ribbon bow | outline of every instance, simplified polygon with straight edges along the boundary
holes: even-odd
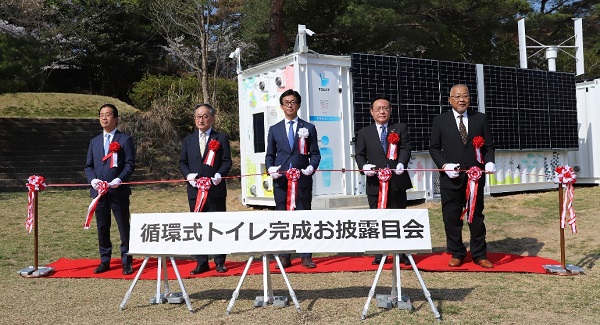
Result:
[[[478,190],[478,183],[483,173],[481,169],[477,166],[473,166],[467,171],[468,181],[466,189],[466,196],[467,198],[465,208],[462,213],[460,219],[463,220],[468,211],[468,223],[472,223],[473,218],[474,216]]]
[[[208,192],[212,184],[211,181],[212,180],[208,177],[202,177],[197,180],[196,185],[199,190],[198,190],[194,212],[201,212],[207,200],[208,196]]]
[[[570,224],[572,233],[577,233],[576,220],[576,215],[573,207],[574,193],[574,189],[573,185],[576,181],[576,174],[570,166],[566,165],[564,166],[558,166],[555,171],[554,183],[558,183],[563,185],[566,189],[562,204],[561,219],[560,224],[562,230],[568,222],[569,226]],[[569,219],[567,223],[566,218],[567,213],[569,214]]]
[[[120,145],[118,142],[114,141],[112,142],[111,142],[109,146],[109,150],[108,154],[103,157],[102,161],[107,161],[105,160],[110,159],[110,168],[118,167],[118,152],[120,149]]]
[[[28,178],[28,182],[25,186],[29,189],[28,194],[28,200],[27,217],[25,225],[28,232],[30,234],[34,226],[35,221],[34,216],[35,213],[34,208],[34,204],[37,192],[43,190],[48,186],[45,184],[45,180],[43,176],[32,175]]]
[[[378,170],[378,178],[380,182],[377,207],[379,209],[387,209],[387,201],[389,189],[389,181],[392,176],[392,171],[388,167]]]
[[[290,211],[296,209],[296,203],[295,205],[298,185],[298,181],[300,177],[300,171],[296,168],[289,168],[286,173],[286,177],[289,181],[287,194],[286,205],[286,209]]]
[[[97,189],[98,195],[93,199],[88,208],[88,210],[86,218],[84,225],[84,229],[89,229],[93,216],[97,207],[97,205],[100,199],[108,190],[109,186],[108,187],[108,182],[104,181],[100,181],[97,185]]]
[[[215,161],[216,153],[220,148],[220,144],[217,140],[213,139],[209,141],[208,145],[209,151],[206,156],[203,163],[206,165],[213,166]]]

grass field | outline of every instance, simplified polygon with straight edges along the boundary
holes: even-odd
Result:
[[[248,276],[231,315],[225,316],[225,310],[239,279],[235,276],[185,280],[186,290],[190,295],[194,312],[190,315],[185,305],[151,305],[147,302],[156,290],[156,281],[139,281],[125,311],[119,311],[119,305],[132,281],[124,280],[24,278],[17,275],[17,271],[33,263],[33,236],[27,234],[24,227],[27,197],[25,193],[0,193],[0,223],[0,283],[5,293],[0,298],[0,304],[5,311],[0,324],[151,324],[328,324],[434,324],[434,317],[413,271],[402,271],[403,292],[411,297],[416,310],[379,310],[373,300],[366,321],[359,318],[374,277],[373,272],[288,275],[303,310],[299,313],[291,306],[284,308],[253,308],[254,297],[262,294],[262,276]],[[600,218],[597,212],[600,196],[599,187],[576,188],[575,210],[578,216],[579,235],[566,232],[567,262],[583,267],[587,274],[575,276],[495,273],[421,273],[443,320],[446,324],[597,324],[600,313],[600,273],[597,263],[600,257]],[[486,198],[486,218],[490,251],[541,256],[560,260],[557,191]],[[40,266],[60,258],[98,258],[95,226],[85,232],[81,227],[90,200],[87,190],[62,190],[53,188],[40,192]],[[132,212],[186,212],[187,206],[184,186],[138,187],[133,189]],[[429,209],[434,251],[444,251],[444,238],[439,202],[431,202],[409,207]],[[239,184],[231,183],[228,210],[247,210],[239,202]],[[389,293],[391,286],[391,271],[384,271],[376,293]],[[281,277],[274,275],[273,286],[276,295],[288,294]],[[228,260],[246,260],[246,256],[236,256]],[[119,240],[113,225],[113,243]],[[177,291],[179,285],[173,280],[170,286]]]

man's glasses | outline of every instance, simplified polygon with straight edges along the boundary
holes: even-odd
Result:
[[[111,117],[115,115],[112,113],[102,113],[104,114],[100,114],[99,116],[100,118]]]
[[[286,106],[295,105],[299,103],[296,101],[283,101],[283,105]]]
[[[460,100],[461,98],[464,99],[468,99],[469,97],[468,93],[463,95],[457,95],[449,96],[452,98],[456,100]]]
[[[386,112],[390,111],[391,108],[389,107],[375,107],[371,109],[374,111],[379,112],[385,111]]]
[[[205,120],[209,118],[210,116],[205,114],[203,115],[196,115],[193,117],[197,120],[205,119]]]

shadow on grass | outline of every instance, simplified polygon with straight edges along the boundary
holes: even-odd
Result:
[[[595,265],[598,260],[600,260],[600,254],[588,254],[579,261],[575,265],[583,268],[592,269]]]

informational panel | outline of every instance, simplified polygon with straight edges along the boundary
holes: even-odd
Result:
[[[343,162],[342,158],[348,153],[343,143],[342,108],[341,95],[339,91],[340,84],[339,77],[340,79],[339,67],[318,65],[313,65],[309,71],[309,76],[308,85],[310,95],[310,122],[315,124],[317,130],[321,159],[319,167],[320,172],[315,173],[314,180],[315,192],[320,195],[327,194],[343,194],[342,172],[332,172],[326,170],[341,170],[343,166]]]
[[[244,254],[293,252],[304,253],[335,253],[339,252],[368,253],[404,252],[409,253],[428,252],[432,251],[428,209],[389,210],[385,209],[363,210],[321,210],[222,212],[188,213],[158,213],[132,214],[129,253],[135,255],[155,256],[160,255],[174,256],[181,255],[216,254]]]

